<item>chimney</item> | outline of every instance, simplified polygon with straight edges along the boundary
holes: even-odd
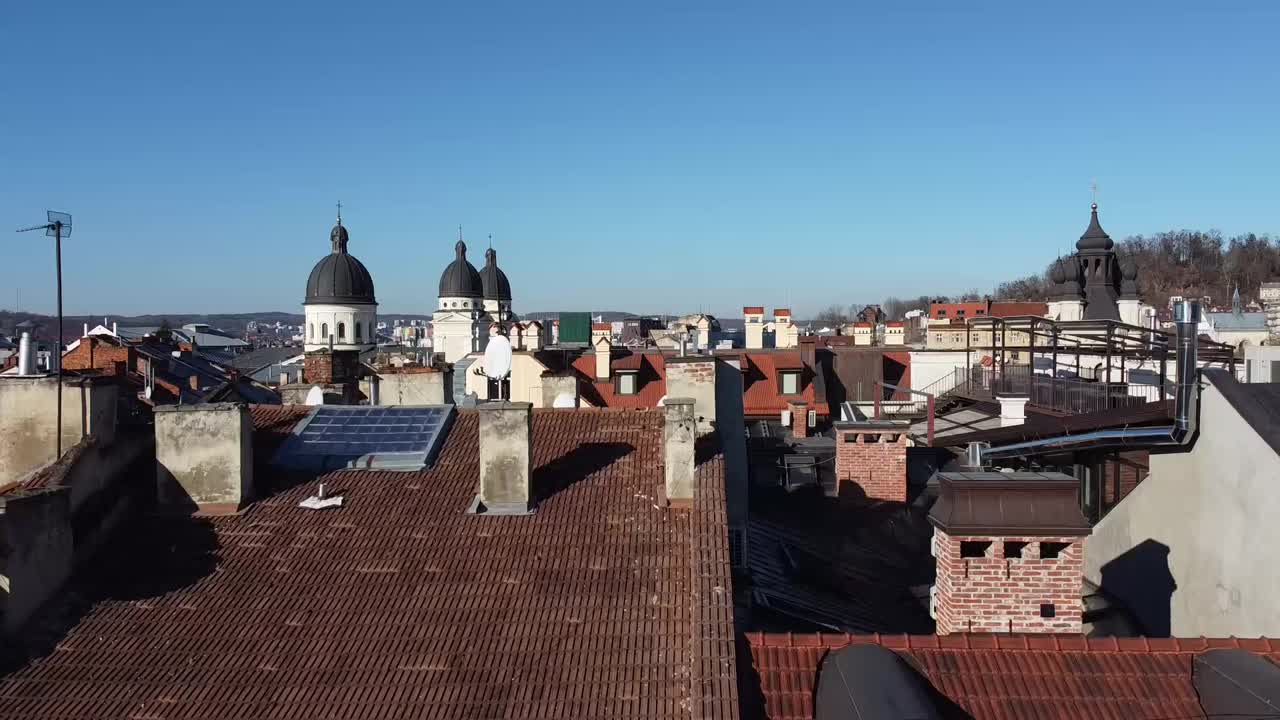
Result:
[[[792,436],[799,439],[807,437],[808,431],[808,408],[807,404],[801,401],[789,401],[787,405],[791,423]]]
[[[87,337],[89,333],[89,328],[87,323],[83,323],[83,330],[82,337]]]
[[[996,397],[1000,405],[1000,427],[1006,427],[1024,424],[1026,419],[1026,406],[1029,400],[1029,396],[1023,395],[1001,395]]]
[[[804,336],[799,339],[800,354],[802,363],[805,368],[816,371],[816,342],[817,338],[814,336]]]
[[[472,512],[490,514],[519,515],[531,513],[535,505],[531,485],[532,431],[532,405],[527,402],[498,401],[478,404],[479,424],[479,450],[480,492],[472,508]]]
[[[695,399],[683,397],[667,397],[664,402],[664,419],[663,450],[665,493],[668,505],[688,507],[692,505],[695,488],[695,447],[697,434],[695,414]]]
[[[877,501],[907,502],[907,477],[906,464],[908,423],[889,421],[847,421],[835,423],[836,443],[836,495],[857,501]]]
[[[763,339],[764,327],[763,320],[764,310],[763,306],[747,306],[743,308],[744,318],[744,343],[746,349],[762,349],[764,345]]]
[[[1079,481],[1063,473],[937,473],[940,496],[928,516],[934,526],[933,553],[937,562],[932,612],[936,620],[938,634],[976,632],[1077,634],[1082,633],[1084,541],[1091,531],[1077,500]]]
[[[19,341],[18,375],[33,375],[37,374],[37,353],[29,331],[23,331]]]
[[[571,399],[570,407],[578,407],[578,379],[572,372],[558,373],[547,371],[541,377],[542,402],[541,407],[547,408],[558,407],[557,400],[564,404],[565,399]]]
[[[253,466],[252,425],[246,405],[234,403],[204,403],[187,405],[161,405],[154,408],[158,500],[165,509],[183,512],[234,513],[253,495]]]
[[[595,357],[595,376],[597,380],[608,380],[611,376],[611,342],[607,336],[601,336],[594,339]]]
[[[714,430],[716,420],[716,382],[717,362],[714,356],[690,355],[692,356],[666,358],[665,363],[666,387],[666,396],[692,398],[695,402],[694,412],[697,424],[698,433],[703,434]]]

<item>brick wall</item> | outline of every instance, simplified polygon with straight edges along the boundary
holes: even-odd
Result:
[[[934,545],[937,567],[934,603],[937,634],[972,632],[1056,633],[1079,634],[1082,630],[1083,537],[970,537],[953,536],[935,528]],[[963,543],[988,543],[982,557],[962,557]],[[1056,559],[1041,559],[1043,543],[1060,543],[1066,545]],[[1043,617],[1042,606],[1052,605],[1052,617]],[[1009,547],[1012,557],[1006,558],[1006,543],[1026,543]]]
[[[128,370],[130,363],[130,348],[102,342],[95,337],[83,337],[76,348],[66,353],[63,358],[63,368],[69,370],[83,370],[96,369],[107,375],[122,375]]]
[[[806,403],[788,402],[788,409],[791,414],[791,429],[794,438],[803,438],[807,437],[808,429],[808,407]]]
[[[906,456],[907,440],[906,433],[881,430],[855,430],[838,428],[836,434],[836,474],[839,495],[844,495],[854,489],[845,484],[853,484],[867,499],[900,502],[905,502],[907,493],[906,470]]]
[[[331,353],[327,350],[305,353],[304,360],[304,382],[312,384],[338,384],[350,381],[355,381],[358,377],[359,352],[350,350],[336,350]]]

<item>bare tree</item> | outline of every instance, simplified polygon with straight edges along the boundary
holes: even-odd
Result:
[[[842,305],[837,304],[833,304],[821,311],[815,316],[814,321],[820,324],[834,327],[848,322],[849,316]]]

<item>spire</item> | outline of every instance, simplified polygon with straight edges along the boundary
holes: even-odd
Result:
[[[341,213],[342,204],[339,200],[336,205],[337,205],[337,217],[336,224],[341,226],[342,222]]]
[[[1110,250],[1114,247],[1114,243],[1108,234],[1101,228],[1098,217],[1098,207],[1096,203],[1091,203],[1091,219],[1088,227],[1075,246],[1081,251],[1090,250]]]
[[[1239,290],[1238,283],[1233,291],[1232,300],[1232,310],[1235,315],[1243,315],[1243,310]]]

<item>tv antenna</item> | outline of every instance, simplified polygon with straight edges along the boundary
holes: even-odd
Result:
[[[58,334],[54,346],[54,352],[50,354],[51,364],[56,362],[57,390],[57,406],[56,459],[60,459],[62,454],[62,367],[61,360],[64,318],[63,313],[62,270],[61,261],[61,238],[71,236],[72,226],[71,214],[47,210],[47,223],[18,229],[18,233],[44,229],[47,236],[55,238],[55,260],[57,295],[57,320]]]

